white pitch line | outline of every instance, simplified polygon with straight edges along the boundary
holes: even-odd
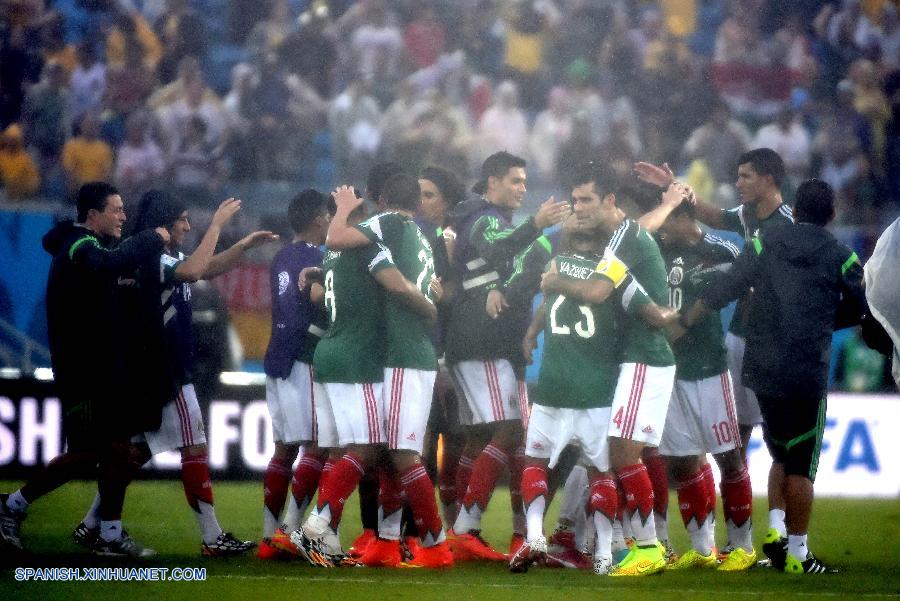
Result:
[[[560,586],[556,584],[522,583],[513,584],[503,583],[477,583],[447,582],[443,580],[411,580],[310,576],[275,576],[228,574],[220,575],[210,574],[208,578],[215,578],[239,580],[277,580],[307,582],[323,582],[401,585],[450,587],[468,587],[476,586],[503,589],[546,589],[559,590]],[[769,595],[780,595],[810,597],[845,597],[846,593],[822,591],[818,592],[804,591],[722,591],[711,589],[679,589],[667,588],[661,592],[690,595],[726,592],[730,595],[740,595],[753,597]],[[614,591],[623,592],[631,589],[623,587],[609,586],[571,586],[566,588],[587,591]],[[851,593],[854,598],[900,598],[900,594],[890,593]]]

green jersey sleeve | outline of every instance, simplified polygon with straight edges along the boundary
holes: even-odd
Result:
[[[724,208],[721,213],[723,230],[732,231],[745,236],[745,222],[743,213],[744,209],[743,205],[726,210]]]
[[[513,272],[504,284],[503,289],[508,302],[515,305],[529,303],[539,291],[540,287],[541,275],[546,269],[551,256],[552,248],[550,241],[544,236],[539,236],[526,250],[515,257],[513,265]]]
[[[374,243],[360,249],[362,260],[366,263],[368,271],[373,274],[387,268],[396,268],[391,251],[383,243]]]
[[[518,226],[507,228],[503,227],[498,218],[491,215],[485,215],[475,221],[470,232],[470,242],[476,250],[478,256],[483,258],[493,265],[501,264],[511,259],[524,250],[536,239],[541,235],[541,231],[537,229],[531,217]]]

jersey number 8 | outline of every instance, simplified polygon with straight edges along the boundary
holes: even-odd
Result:
[[[336,316],[336,306],[334,288],[334,275],[333,270],[328,270],[325,275],[324,282],[325,293],[324,294],[324,301],[326,308],[329,312],[331,322],[334,323]]]

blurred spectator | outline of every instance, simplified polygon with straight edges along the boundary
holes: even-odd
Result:
[[[0,182],[5,190],[7,199],[17,200],[34,196],[38,193],[41,181],[37,166],[25,149],[21,128],[14,124],[7,127],[0,138]]]
[[[843,0],[840,10],[833,13],[827,21],[827,40],[834,48],[851,48],[858,52],[863,51],[871,45],[876,44],[879,32],[863,11],[860,0]]]
[[[48,13],[42,23],[40,34],[41,54],[45,64],[53,62],[63,66],[67,79],[74,70],[77,64],[76,51],[74,45],[66,43],[64,22],[61,13]]]
[[[114,178],[115,184],[121,192],[126,203],[137,200],[145,192],[160,185],[166,166],[162,150],[149,134],[151,116],[143,110],[130,114],[127,120],[125,138],[122,144],[118,147]]]
[[[753,3],[736,0],[731,0],[729,7],[729,15],[719,28],[716,38],[714,56],[714,62],[718,64],[728,64],[733,63],[757,65],[763,63],[764,59],[759,41],[758,13],[754,10]]]
[[[188,124],[193,118],[198,118],[204,122],[205,139],[210,147],[215,147],[225,143],[228,121],[219,101],[215,96],[210,97],[202,79],[198,77],[191,77],[185,82],[184,95],[172,104],[163,108],[159,112],[159,120],[165,146],[170,152],[184,147],[184,138],[187,134]]]
[[[477,0],[472,10],[464,10],[462,16],[460,46],[464,48],[476,72],[491,76],[499,76],[502,68],[504,48],[504,27],[502,21],[498,18],[496,4],[491,0]]]
[[[404,49],[403,38],[398,28],[392,22],[393,16],[381,0],[373,0],[369,3],[365,23],[353,32],[351,41],[357,60],[358,74],[369,84],[387,85],[396,81]]]
[[[131,44],[125,47],[126,58],[123,64],[109,67],[106,72],[105,104],[122,124],[130,113],[144,106],[145,102],[153,92],[157,82],[155,75],[145,62],[143,49],[138,45]]]
[[[271,9],[267,19],[259,22],[252,29],[246,43],[248,53],[252,61],[261,62],[271,53],[277,53],[287,38],[295,29],[295,24],[292,18],[289,3],[285,0],[274,0],[271,5]]]
[[[640,15],[640,26],[628,32],[628,39],[634,50],[641,66],[645,69],[650,69],[653,57],[657,56],[667,34],[664,27],[663,14],[658,6],[650,5],[643,8]]]
[[[22,106],[25,98],[25,88],[33,83],[38,81],[41,73],[42,62],[34,47],[28,45],[25,28],[20,25],[15,25],[4,31],[0,32],[0,126],[5,126],[20,119]]]
[[[284,74],[274,53],[269,53],[261,66],[258,79],[247,95],[248,109],[245,114],[251,119],[252,138],[257,159],[258,176],[262,179],[286,179],[292,174],[297,174],[297,161],[306,162],[302,169],[308,172],[309,152],[312,134],[307,130],[303,132],[304,143],[297,146],[304,149],[303,156],[287,151],[291,141],[296,139],[301,132],[289,109],[291,91],[285,80]]]
[[[71,114],[74,121],[78,120],[87,112],[101,109],[106,87],[106,66],[97,60],[96,51],[92,43],[88,42],[81,42],[77,49],[78,64],[72,74],[70,81]]]
[[[154,110],[159,111],[172,105],[186,97],[188,87],[198,81],[203,88],[203,99],[207,102],[218,102],[218,97],[215,92],[205,86],[203,73],[198,59],[192,55],[181,60],[178,69],[178,77],[173,81],[155,90],[147,102],[147,106]]]
[[[890,110],[886,96],[883,89],[882,79],[875,64],[868,60],[858,60],[851,65],[848,75],[853,84],[854,96],[853,105],[856,111],[866,120],[869,130],[869,136],[872,141],[870,152],[872,164],[876,171],[880,176],[884,155],[884,128],[890,116]]]
[[[543,101],[542,79],[547,41],[550,31],[544,15],[537,11],[533,3],[524,2],[518,4],[514,16],[508,24],[505,39],[504,62],[510,76],[518,85],[524,107],[530,110],[537,110]]]
[[[476,155],[473,159],[473,164],[479,164],[488,155],[499,150],[504,150],[520,157],[528,157],[528,136],[529,132],[526,118],[518,103],[518,91],[516,85],[512,82],[507,80],[500,83],[495,90],[493,104],[485,112],[478,123],[477,130],[478,143],[475,149]]]
[[[568,141],[561,146],[558,155],[556,171],[557,175],[557,184],[563,187],[567,187],[571,184],[568,180],[572,170],[588,161],[596,159],[599,155],[599,148],[593,141],[590,117],[587,113],[581,111],[573,114],[572,123],[572,134]]]
[[[40,82],[31,87],[26,95],[22,111],[22,124],[25,134],[26,144],[37,152],[39,157],[40,170],[53,170],[58,167],[58,159],[63,146],[71,130],[71,119],[69,111],[69,101],[65,69],[56,63],[48,63],[44,68]]]
[[[129,46],[136,46],[140,48],[143,60],[148,68],[155,73],[162,55],[162,50],[159,39],[151,27],[140,13],[136,11],[130,13],[121,9],[116,16],[106,38],[106,62],[110,67],[125,64]]]
[[[730,184],[734,181],[738,158],[749,149],[751,137],[746,126],[731,117],[731,113],[727,105],[722,102],[716,102],[712,108],[708,121],[693,131],[684,145],[682,152],[684,159],[688,162],[702,160],[706,165],[712,177],[717,184]],[[727,200],[725,189],[721,189],[720,200]]]
[[[221,149],[210,143],[206,123],[200,116],[195,115],[187,118],[184,129],[184,133],[170,153],[168,166],[172,184],[175,188],[178,195],[188,206],[208,207],[212,201],[212,193],[220,186],[222,174]]]
[[[100,122],[98,116],[94,113],[89,112],[84,115],[79,123],[77,136],[67,141],[62,152],[62,164],[66,178],[67,187],[70,193],[75,193],[82,184],[94,181],[109,181],[112,174],[113,164],[113,150],[108,144],[99,138],[100,130]]]
[[[612,15],[612,7],[608,5],[600,5],[584,0],[567,0],[564,4],[562,19],[557,28],[557,33],[552,41],[551,56],[549,60],[552,69],[557,75],[556,79],[561,79],[567,66],[577,59],[591,61],[608,33],[613,20]]]
[[[881,27],[879,45],[881,58],[885,73],[900,70],[900,18],[898,18],[898,7],[889,2],[885,2],[882,7],[880,29]]]
[[[821,153],[822,161],[819,178],[831,185],[836,195],[836,210],[838,224],[856,220],[863,212],[864,207],[859,204],[854,208],[854,204],[861,200],[858,193],[860,186],[868,175],[868,162],[859,143],[859,139],[849,127],[847,122],[834,117],[826,120],[814,140],[814,148]]]
[[[163,53],[159,66],[159,78],[162,83],[170,83],[178,74],[178,69],[181,62],[184,58],[191,56],[201,59],[205,54],[207,42],[205,28],[202,20],[197,13],[188,7],[187,0],[166,0],[166,10],[154,25],[156,33],[162,43]]]
[[[428,103],[420,100],[413,85],[408,79],[399,84],[395,100],[388,106],[383,115],[379,125],[382,138],[382,151],[388,156],[394,155],[400,142],[407,134],[419,117],[428,107]]]
[[[279,50],[281,61],[289,73],[297,75],[314,86],[320,96],[331,97],[333,90],[337,52],[333,39],[326,34],[326,27],[328,23],[328,9],[324,6],[302,13],[300,17],[300,27],[295,29],[284,41]]]
[[[407,25],[404,32],[404,41],[407,54],[414,67],[418,69],[427,67],[435,63],[440,55],[444,52],[446,39],[444,26],[437,18],[434,6],[430,2],[419,5],[416,18]]]
[[[549,94],[547,109],[538,114],[533,127],[529,141],[529,147],[534,167],[532,172],[541,180],[547,182],[556,182],[556,168],[560,148],[567,142],[572,134],[572,120],[569,103],[569,95],[565,88],[555,87]]]
[[[796,117],[792,109],[786,108],[780,111],[776,120],[772,123],[765,125],[758,130],[752,144],[752,148],[770,148],[776,151],[784,161],[787,176],[791,186],[795,188],[808,177],[811,164],[811,142],[809,134]]]
[[[331,132],[337,182],[357,182],[362,175],[366,173],[381,145],[381,137],[378,125],[381,120],[381,112],[377,102],[369,93],[366,83],[359,79],[349,84],[345,90],[333,100],[327,116]]]

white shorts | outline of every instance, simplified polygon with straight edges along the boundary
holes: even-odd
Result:
[[[205,444],[206,440],[202,416],[195,390],[193,384],[187,384],[182,387],[176,398],[168,403],[163,407],[161,424],[158,430],[134,437],[133,442],[145,441],[153,455],[194,445]]]
[[[613,401],[608,435],[644,443],[650,446],[658,446],[665,426],[666,416],[674,384],[675,366],[659,367],[633,363],[622,363],[620,367],[619,375]]]
[[[676,380],[673,394],[669,407],[659,451],[663,455],[679,457],[722,453],[740,446],[740,440],[730,374],[726,371],[720,375],[697,381]]]
[[[317,399],[317,387],[313,381],[313,369],[311,365],[296,360],[287,379],[266,377],[266,400],[272,421],[274,441],[286,443],[311,442],[317,439],[317,428],[315,406]]]
[[[471,414],[471,420],[462,422],[463,417],[468,417],[461,411],[461,422],[474,425],[527,418],[527,398],[522,398],[519,393],[519,386],[512,366],[508,360],[502,359],[480,361],[464,361],[451,366],[453,378],[466,403]]]
[[[727,362],[733,381],[738,424],[744,426],[753,426],[762,424],[763,420],[758,401],[754,391],[742,385],[742,370],[745,347],[745,339],[728,332],[725,339]]]
[[[388,448],[393,450],[398,449],[410,450],[421,454],[423,447],[427,425],[432,403],[437,372],[428,370],[419,370],[408,368],[385,368],[382,392],[384,397],[383,402],[386,415],[385,429],[387,437]]]
[[[338,446],[342,447],[352,444],[364,445],[369,444],[386,444],[382,390],[382,382],[373,383],[324,383],[338,439]]]
[[[315,413],[316,435],[315,442],[319,448],[340,448],[339,440],[334,412],[332,406],[327,390],[326,385],[318,382],[313,383],[314,388],[315,404],[313,408]]]
[[[611,407],[583,409],[557,408],[534,404],[527,431],[525,451],[526,456],[549,460],[549,468],[555,466],[563,450],[570,444],[577,444],[581,449],[583,458],[600,471],[604,472],[609,470],[609,445],[607,432],[610,421]]]

